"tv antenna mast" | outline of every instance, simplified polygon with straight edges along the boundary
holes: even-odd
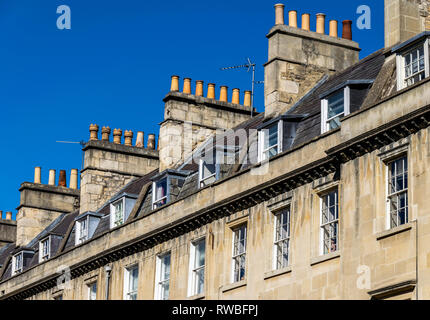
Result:
[[[255,84],[260,84],[265,82],[263,81],[255,81],[255,70],[256,64],[251,61],[250,58],[247,58],[247,63],[242,65],[233,66],[221,68],[219,69],[223,71],[228,70],[229,70],[245,68],[247,69],[247,72],[252,71],[252,83],[251,88],[252,86],[251,93],[251,117],[253,117],[254,103],[254,96]]]
[[[82,140],[80,142],[66,141],[56,141],[56,143],[71,144],[80,144],[82,148],[86,145],[86,142]],[[83,169],[84,159],[84,152],[82,152],[82,157],[81,170]]]

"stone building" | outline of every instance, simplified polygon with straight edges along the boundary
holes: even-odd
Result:
[[[331,20],[328,35],[325,30],[325,15],[318,14],[316,32],[310,30],[310,16],[303,13],[299,29],[296,11],[290,11],[285,25],[283,4],[275,5],[275,26],[268,32],[269,52],[265,70],[265,111],[259,114],[252,109],[250,92],[246,92],[240,105],[240,89],[234,89],[229,100],[227,87],[222,86],[217,100],[214,83],[209,85],[205,96],[202,81],[197,81],[194,95],[191,89],[191,79],[185,77],[183,89],[179,93],[179,76],[172,76],[171,91],[165,96],[165,111],[156,149],[154,135],[150,135],[145,149],[142,131],[132,145],[133,132],[125,131],[122,145],[122,130],[115,129],[113,142],[109,141],[110,128],[102,128],[102,141],[98,140],[99,126],[90,125],[90,140],[83,149],[85,161],[78,190],[74,171],[70,187],[41,184],[40,169],[36,168],[35,183],[23,183],[17,222],[17,240],[0,249],[0,299],[330,299],[430,299],[430,170],[430,107],[429,10],[428,1],[385,0],[385,47],[359,61],[359,46],[351,38],[351,21],[344,21],[340,38],[337,21]]]

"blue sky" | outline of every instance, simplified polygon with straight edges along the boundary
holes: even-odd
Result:
[[[66,168],[68,180],[71,168],[81,168],[82,154],[79,145],[55,143],[60,140],[75,141],[87,140],[89,136],[88,128],[91,123],[135,131],[145,131],[145,139],[149,133],[157,133],[163,117],[163,98],[170,89],[170,76],[174,74],[198,80],[217,83],[217,95],[220,84],[249,91],[251,75],[245,71],[220,71],[219,67],[242,64],[248,56],[257,64],[257,80],[264,80],[263,65],[267,60],[267,40],[265,36],[275,22],[273,5],[279,1],[235,0],[231,1],[173,0],[153,1],[131,0],[114,1],[96,0],[87,1],[79,0],[2,0],[0,5],[0,92],[2,147],[0,162],[0,210],[13,212],[19,204],[19,186],[24,181],[33,182],[34,166],[42,166],[42,183],[47,183],[49,169],[61,170]],[[299,17],[303,13],[311,13],[311,29],[315,31],[315,14],[321,12],[327,15],[327,31],[329,19],[353,20],[353,39],[361,44],[361,59],[383,46],[383,0],[338,1],[290,0],[285,2],[287,10],[297,10]],[[358,30],[354,22],[358,19],[357,7],[364,4],[372,9],[372,24],[370,30]],[[71,9],[72,30],[59,30],[56,26],[59,5],[68,5]],[[256,87],[256,107],[263,112],[263,85]]]

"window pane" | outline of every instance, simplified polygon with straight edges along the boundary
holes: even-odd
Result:
[[[327,99],[328,101],[328,110],[327,115],[328,113],[328,119],[329,119],[344,112],[344,94],[343,90],[342,90],[335,94],[334,94]]]

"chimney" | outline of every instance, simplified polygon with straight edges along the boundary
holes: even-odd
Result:
[[[326,15],[322,13],[320,13],[316,15],[316,32],[320,34],[325,34],[325,17]]]
[[[179,76],[174,75],[174,76],[171,77],[171,87],[170,91],[179,91]]]
[[[3,219],[3,211],[0,210],[0,220]]]
[[[127,146],[132,146],[133,133],[130,129],[130,131],[125,130],[124,137],[124,145]]]
[[[6,211],[6,215],[5,220],[10,220],[8,221],[12,220],[12,212],[8,211],[7,213]]]
[[[99,126],[96,124],[91,124],[90,127],[90,139],[91,141],[98,140],[98,134]]]
[[[284,4],[276,4],[274,5],[275,9],[275,25],[284,25]]]
[[[72,189],[77,189],[78,187],[78,169],[73,169],[71,170],[70,179],[70,183],[69,188]]]
[[[240,104],[240,89],[236,88],[233,89],[232,98],[232,103],[235,104]]]
[[[34,183],[37,184],[41,184],[41,167],[35,167],[34,178]]]
[[[105,141],[109,142],[109,139],[111,131],[110,127],[102,127],[102,141]]]
[[[228,87],[226,86],[221,86],[220,89],[220,96],[219,101],[224,102],[228,102]]]
[[[148,136],[148,140],[147,149],[154,150],[155,150],[155,134],[149,134]]]
[[[290,11],[289,12],[289,26],[292,27],[297,28],[297,12],[298,11],[292,10]]]
[[[310,14],[306,13],[302,15],[302,29],[306,31],[310,31]]]
[[[114,129],[113,133],[114,141],[115,144],[121,144],[122,130],[120,129]]]
[[[329,35],[332,37],[338,37],[338,21],[336,20],[330,20],[329,25]],[[351,40],[350,38],[349,40]]]
[[[385,11],[385,47],[388,48],[399,43],[403,42],[424,31],[429,30],[426,27],[430,19],[428,10],[425,6],[430,1],[422,0],[385,0],[384,13]]]
[[[204,82],[200,80],[197,80],[196,83],[196,90],[195,95],[198,96],[203,96],[203,86]]]
[[[183,93],[186,94],[191,94],[191,79],[189,78],[184,78]]]
[[[49,177],[48,184],[52,186],[55,186],[56,175],[56,171],[52,169],[50,170],[49,171]]]
[[[280,6],[275,6],[276,21],[280,22],[271,28],[267,36],[269,43],[268,60],[265,64],[265,77],[264,82],[265,94],[265,117],[270,118],[284,113],[319,82],[323,76],[330,75],[343,70],[358,62],[360,49],[356,42],[338,37],[338,24],[334,19],[330,23],[330,34],[326,34],[325,25],[326,16],[321,13],[316,15],[316,30],[310,30],[310,15],[306,13],[301,15],[302,19],[301,29],[295,27],[298,13],[293,10],[289,11],[290,25],[286,26],[280,23],[281,9],[284,8]]]
[[[141,148],[145,147],[144,146],[144,132],[142,131],[140,131],[137,133],[136,142],[135,146]]]
[[[210,99],[215,99],[215,84],[211,83],[208,84],[207,98]]]
[[[352,40],[352,21],[350,20],[344,20],[343,22],[343,26],[342,37],[343,39]]]
[[[247,107],[251,107],[251,98],[252,92],[250,91],[245,91],[244,96],[244,106]]]
[[[67,187],[67,183],[66,172],[65,170],[60,170],[60,174],[58,184],[58,186],[63,187]]]

